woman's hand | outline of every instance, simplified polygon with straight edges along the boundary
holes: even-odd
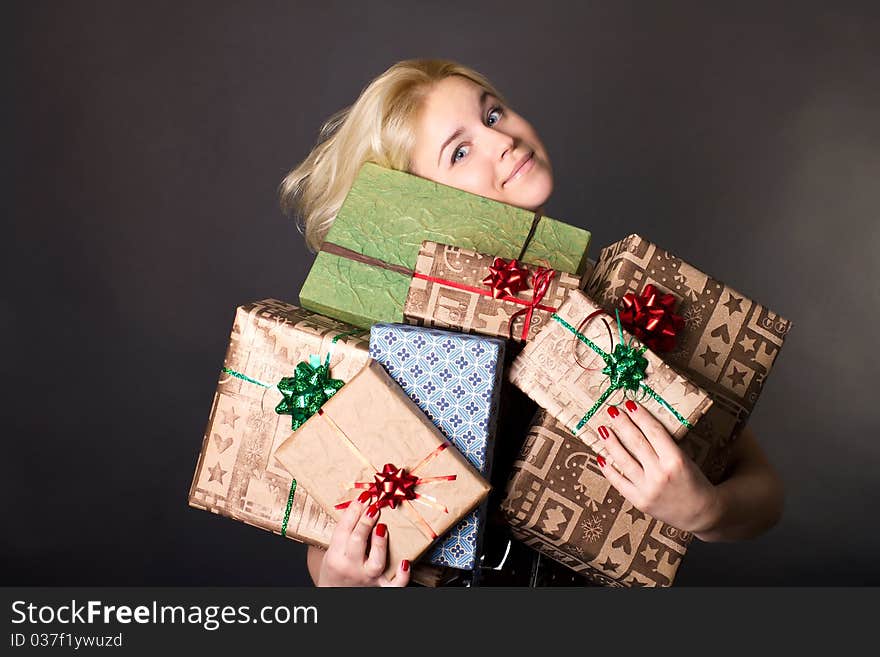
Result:
[[[717,523],[721,513],[721,500],[716,490],[691,459],[679,448],[663,425],[644,408],[632,401],[627,401],[623,412],[616,407],[608,406],[609,423],[598,430],[614,463],[606,464],[600,456],[599,463],[610,483],[638,509],[676,528],[694,533],[704,531]]]
[[[317,558],[317,549],[309,551],[309,564],[317,587],[366,587],[370,586],[403,587],[408,584],[410,576],[410,565],[408,560],[402,560],[392,580],[383,575],[386,568],[388,537],[386,525],[377,522],[380,512],[376,510],[370,515],[370,506],[354,499],[339,520],[331,537],[330,544],[317,570],[317,577],[314,577],[313,558]]]

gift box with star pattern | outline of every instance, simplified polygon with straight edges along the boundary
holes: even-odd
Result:
[[[658,353],[665,362],[706,391],[714,401],[713,406],[691,432],[687,447],[689,454],[714,483],[723,478],[732,445],[746,423],[755,405],[792,324],[777,313],[642,237],[632,234],[602,250],[585,288],[595,302],[610,313],[628,303],[641,306],[642,322],[633,316],[635,330],[645,331],[649,320],[651,297],[669,296],[671,310],[681,318],[680,327],[666,349]]]
[[[370,355],[384,366],[389,374],[475,468],[488,479],[490,475],[505,351],[504,342],[499,339],[407,325],[383,323],[372,326],[370,337]],[[485,522],[486,508],[480,507],[469,514],[431,548],[424,559],[434,564],[467,570],[475,568]]]
[[[527,343],[508,371],[510,380],[544,408],[533,421],[519,458],[514,462],[501,508],[515,538],[598,584],[618,586],[669,586],[691,536],[639,512],[611,486],[602,469],[616,467],[597,430],[609,421],[606,408],[632,398],[640,403],[639,413],[650,412],[680,445],[688,441],[689,431],[712,407],[708,394],[677,373],[618,324],[618,314],[610,316],[579,290],[571,291],[566,300],[538,335]],[[651,550],[659,550],[658,544],[666,547],[661,561],[649,563]]]
[[[237,308],[228,348],[216,390],[188,498],[190,506],[235,519],[295,540],[318,546],[327,546],[335,523],[302,487],[297,486],[294,477],[274,460],[274,451],[293,431],[293,416],[276,412],[285,410],[285,396],[274,386],[285,377],[292,377],[301,363],[317,362],[322,365],[329,353],[329,376],[339,381],[348,381],[369,361],[368,332],[275,299],[266,299]]]
[[[537,265],[527,265],[455,246],[426,241],[421,245],[404,307],[405,321],[419,326],[450,327],[461,331],[525,341],[533,337],[547,322],[550,316],[563,301],[568,290],[580,288],[580,277],[571,273],[553,270]]]
[[[448,243],[509,259],[518,258],[527,263],[547,262],[551,268],[581,276],[585,273],[590,235],[588,231],[545,216],[406,173],[366,162],[361,169],[326,236],[300,292],[300,303],[304,308],[365,328],[381,322],[403,322],[403,308],[421,244],[425,239]]]
[[[597,585],[616,587],[666,587],[672,584],[693,536],[638,510],[611,485],[597,461],[598,453],[586,446],[545,410],[540,410],[533,420],[526,439],[512,467],[501,508],[515,538]],[[690,432],[679,444],[690,439]]]

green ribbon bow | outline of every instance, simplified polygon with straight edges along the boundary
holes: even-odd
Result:
[[[637,349],[629,345],[618,343],[612,353],[605,359],[606,365],[601,372],[609,376],[611,389],[638,390],[642,379],[646,378],[646,370],[649,362],[642,354],[646,350],[646,346]]]
[[[576,435],[580,430],[613,393],[618,390],[623,390],[623,399],[627,399],[630,392],[641,390],[642,394],[640,400],[647,396],[651,397],[668,410],[684,425],[691,429],[692,424],[642,380],[646,378],[646,370],[649,362],[642,354],[647,350],[647,346],[633,347],[633,337],[629,343],[625,342],[618,311],[615,311],[620,340],[610,354],[604,351],[556,313],[551,316],[584,343],[603,358],[606,364],[601,372],[609,377],[609,385],[571,432]]]
[[[292,430],[296,430],[309,418],[317,412],[320,407],[344,385],[343,381],[331,378],[329,365],[330,355],[328,354],[323,364],[317,355],[312,354],[308,362],[302,361],[295,368],[294,376],[282,378],[276,386],[284,397],[275,408],[275,413],[291,415]]]

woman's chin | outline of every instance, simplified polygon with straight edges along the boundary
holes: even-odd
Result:
[[[523,193],[515,196],[511,195],[510,199],[506,202],[511,205],[532,211],[534,211],[544,206],[549,199],[553,190],[553,183],[550,179],[546,184],[540,185],[534,185],[530,190],[523,190]]]

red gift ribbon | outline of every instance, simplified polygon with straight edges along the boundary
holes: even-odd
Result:
[[[433,497],[415,490],[417,486],[429,483],[456,480],[456,474],[420,478],[415,476],[416,472],[448,447],[450,443],[442,443],[413,468],[408,471],[388,462],[380,471],[372,465],[336,423],[320,408],[316,414],[329,423],[335,432],[358,460],[376,472],[372,482],[355,482],[348,487],[352,489],[364,489],[357,499],[362,503],[370,500],[370,510],[378,510],[386,506],[394,509],[399,506],[407,511],[412,522],[431,540],[437,539],[437,534],[412,505],[413,501],[448,513],[447,507],[441,504]],[[348,508],[352,500],[335,505],[336,509]]]
[[[673,294],[659,292],[653,284],[647,284],[639,296],[629,291],[622,299],[619,316],[623,326],[656,353],[671,351],[674,347],[677,334],[684,326],[684,319],[673,311],[676,300]]]
[[[507,262],[503,258],[497,257],[489,268],[489,274],[482,280],[483,284],[489,286],[492,291],[492,296],[497,299],[507,296],[513,297],[519,292],[527,288],[528,270],[518,264],[515,258]]]
[[[509,323],[509,336],[512,340],[513,327],[514,321],[521,315],[525,314],[524,324],[521,338],[524,342],[528,335],[533,315],[535,308],[545,309],[549,307],[540,305],[540,302],[546,294],[549,289],[552,280],[556,273],[555,270],[548,267],[538,267],[537,271],[533,274],[532,283],[533,292],[532,299],[525,308],[518,311],[511,316]],[[552,312],[557,311],[554,308]]]
[[[526,340],[531,324],[533,314],[536,309],[551,313],[556,312],[557,308],[539,303],[549,290],[550,283],[556,272],[548,267],[539,267],[533,278],[533,294],[530,302],[510,295],[500,296],[495,296],[495,292],[458,282],[414,272],[412,277],[485,296],[492,296],[497,300],[515,303],[525,307],[512,315],[509,321],[509,336],[512,340],[512,328],[514,320],[520,315],[526,313],[526,318],[521,336],[521,340]],[[491,273],[496,268],[496,264],[504,259],[496,258],[494,263],[489,269]],[[484,283],[494,274],[490,273],[483,281]],[[520,269],[528,273],[527,269],[522,267]],[[526,285],[519,290],[529,287]]]

